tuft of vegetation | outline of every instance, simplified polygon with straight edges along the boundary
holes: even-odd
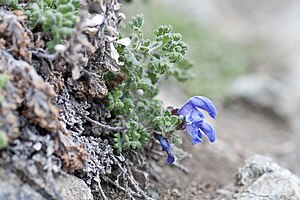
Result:
[[[47,0],[43,1],[37,1],[30,3],[28,8],[26,8],[26,14],[29,18],[29,23],[32,28],[42,28],[44,33],[49,33],[51,38],[46,44],[49,51],[54,52],[54,45],[63,43],[63,40],[68,38],[72,33],[75,24],[78,19],[79,12],[80,8],[80,0]]]
[[[10,7],[14,9],[20,9],[21,8],[18,3],[18,0],[0,0],[0,6],[6,6]]]
[[[147,37],[151,37],[154,28],[163,23],[167,23],[172,25],[174,29],[182,34],[186,43],[190,46],[187,56],[193,61],[195,67],[187,71],[193,74],[193,78],[189,79],[182,85],[188,96],[192,96],[200,94],[205,96],[223,99],[230,83],[237,77],[246,72],[247,68],[251,62],[247,51],[247,47],[241,45],[227,37],[217,32],[211,28],[198,22],[191,16],[177,12],[169,12],[170,8],[162,3],[157,4],[157,3],[149,1],[147,3],[138,1],[133,4],[123,6],[124,11],[126,12],[128,16],[135,15],[136,10],[142,12],[147,19],[148,22],[144,29],[144,33]],[[189,66],[185,64],[184,66]]]
[[[0,91],[4,88],[5,87],[6,87],[8,81],[8,77],[7,74],[0,74]],[[1,92],[0,93],[0,106],[3,101],[4,99],[4,97]]]
[[[11,1],[0,9],[0,17],[4,23],[0,31],[0,90],[5,98],[0,105],[0,148],[9,147],[1,150],[0,163],[13,163],[12,167],[25,166],[17,169],[28,175],[28,182],[36,184],[35,176],[26,171],[29,165],[36,168],[43,179],[50,180],[49,176],[65,171],[73,174],[82,179],[90,187],[95,199],[108,199],[106,195],[116,193],[116,189],[120,190],[127,199],[140,198],[149,199],[146,192],[149,180],[140,180],[134,177],[135,172],[142,171],[144,177],[148,177],[148,162],[161,146],[171,157],[167,162],[172,163],[174,159],[170,143],[179,144],[183,141],[175,131],[182,128],[184,117],[178,116],[176,109],[163,107],[162,103],[155,98],[159,91],[158,85],[163,79],[174,77],[180,81],[188,80],[190,76],[189,71],[192,65],[185,57],[188,47],[179,33],[173,32],[173,27],[169,25],[159,26],[154,32],[152,39],[147,39],[142,29],[144,22],[144,15],[136,15],[128,24],[130,31],[127,36],[120,33],[120,24],[124,18],[118,1],[87,1],[83,3],[99,6],[98,13],[80,12],[80,0],[47,0],[43,1],[29,1],[26,5],[21,1]],[[60,194],[46,194],[53,199],[61,199]],[[50,191],[58,191],[56,184],[51,184]],[[15,2],[22,11],[13,12]],[[91,25],[82,26],[86,22],[95,22]],[[43,174],[47,170],[47,179]],[[87,9],[86,5],[81,9]]]
[[[6,86],[9,79],[7,74],[0,74],[0,107],[2,103],[3,102],[5,97],[4,97],[2,93],[2,88],[3,90]],[[8,140],[6,134],[2,131],[0,129],[0,150],[4,149],[8,144]]]
[[[155,37],[153,40],[145,39],[141,28],[144,23],[144,19],[143,15],[138,15],[132,18],[132,21],[128,23],[132,31],[129,37],[131,41],[130,45],[126,47],[120,44],[116,47],[120,56],[119,61],[123,63],[121,67],[121,73],[123,73],[124,81],[118,86],[109,92],[108,97],[109,110],[116,116],[121,114],[126,122],[127,130],[123,133],[118,133],[114,135],[115,147],[119,153],[123,150],[141,148],[146,144],[152,133],[157,132],[162,133],[164,137],[171,138],[174,133],[175,129],[182,121],[179,116],[173,115],[161,105],[163,103],[153,98],[158,94],[157,83],[163,78],[170,76],[174,76],[182,81],[187,79],[189,75],[187,71],[191,66],[187,60],[183,59],[188,47],[182,40],[181,34],[172,32],[172,26],[168,25],[160,26],[154,33]]]
[[[1,130],[0,133],[0,150],[4,149],[8,144],[8,140],[7,139],[6,134],[4,134]]]

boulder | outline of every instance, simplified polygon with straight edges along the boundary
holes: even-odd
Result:
[[[57,177],[52,179],[48,179],[42,176],[39,180],[33,176],[27,177],[19,171],[13,172],[9,169],[1,168],[0,166],[0,199],[15,200],[42,200],[46,199],[75,200],[93,200],[93,196],[90,189],[84,182],[84,181],[72,175],[68,174],[62,174]],[[45,180],[48,183],[43,183]],[[44,181],[40,181],[43,179]]]
[[[223,189],[221,189],[217,192],[220,194],[216,199],[232,199],[247,200],[251,199],[256,200],[296,200],[300,199],[300,181],[299,177],[295,175],[288,170],[280,166],[270,159],[265,157],[257,155],[248,159],[247,159],[243,167],[241,167],[238,171],[235,184]]]
[[[19,177],[12,173],[7,170],[0,168],[0,199],[19,200],[41,200],[46,199],[42,196],[36,191],[28,185],[23,183],[20,179]]]

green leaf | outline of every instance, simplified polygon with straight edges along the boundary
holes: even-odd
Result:
[[[115,135],[114,133],[114,140],[113,138],[114,142],[114,146],[118,153],[121,153],[123,149],[122,146],[123,146],[122,143],[121,134],[120,133],[116,133]]]
[[[175,144],[182,144],[182,138],[179,134],[175,133],[172,135],[172,143]]]
[[[1,93],[0,96],[0,105],[1,105],[5,98]]]
[[[6,74],[0,74],[0,88],[2,88],[6,87],[7,83],[9,79],[8,75]]]
[[[170,74],[175,77],[178,81],[185,81],[189,80],[192,76],[191,75],[190,70],[193,66],[193,65],[190,61],[186,59],[183,59],[175,65],[171,71]]]
[[[129,25],[132,29],[141,28],[143,26],[144,22],[144,18],[143,14],[140,14],[138,15],[134,17],[133,16],[131,22],[128,23]]]
[[[58,0],[58,4],[68,4],[70,1],[71,0]]]
[[[64,14],[67,13],[71,12],[75,10],[75,7],[70,3],[66,4],[62,4],[58,6],[58,11]]]
[[[0,131],[0,150],[5,148],[8,144],[8,140],[6,134],[4,132]]]
[[[171,25],[162,25],[164,26],[160,26],[156,31],[155,29],[154,34],[158,37],[166,34],[171,32],[173,28]]]
[[[120,56],[119,61],[123,62],[119,75],[122,79],[117,87],[112,88],[107,97],[108,107],[110,109],[112,116],[117,116],[121,115],[126,122],[126,131],[118,135],[118,139],[115,139],[115,145],[117,149],[124,150],[142,148],[149,140],[151,132],[159,132],[167,138],[172,140],[177,144],[181,143],[181,139],[175,132],[182,120],[179,116],[173,115],[163,107],[162,103],[154,98],[158,93],[158,88],[156,84],[164,77],[173,76],[183,79],[188,74],[184,71],[189,69],[190,65],[185,67],[183,58],[187,50],[187,45],[183,42],[181,34],[177,33],[172,33],[172,26],[168,25],[161,26],[154,32],[155,36],[155,40],[145,39],[141,28],[144,22],[144,15],[137,15],[128,23],[132,31],[130,35],[131,46],[120,46],[116,47]],[[116,76],[112,81],[112,84],[108,83],[108,85],[115,85]],[[180,65],[175,64],[182,60]],[[144,92],[136,92],[141,90]]]

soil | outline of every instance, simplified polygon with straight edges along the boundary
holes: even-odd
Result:
[[[176,162],[175,165],[169,165],[164,161],[151,164],[157,174],[155,174],[158,179],[154,180],[154,184],[163,191],[160,196],[166,199],[213,199],[217,193],[221,191],[220,188],[234,183],[237,170],[242,165],[244,160],[252,155],[257,154],[264,155],[270,157],[282,166],[287,168],[296,174],[300,175],[300,168],[298,164],[300,161],[300,155],[296,148],[300,137],[290,129],[286,120],[277,117],[269,111],[260,109],[246,104],[245,102],[239,101],[224,105],[216,103],[218,110],[218,118],[214,121],[210,121],[217,130],[217,142],[211,143],[206,139],[201,143],[196,145],[192,145],[189,137],[183,131],[183,143],[180,147],[185,151],[189,153],[190,157]],[[178,97],[179,88],[168,89],[168,90],[163,89],[162,95],[158,96],[168,105],[179,105],[184,97]]]
[[[213,101],[217,104],[218,116],[215,121],[210,121],[217,130],[217,141],[210,144],[208,140],[196,145],[192,145],[189,137],[184,135],[184,141],[181,147],[193,156],[177,162],[176,165],[156,164],[155,168],[158,173],[159,180],[155,180],[154,184],[166,185],[168,189],[161,195],[166,199],[213,199],[216,193],[221,192],[220,188],[234,183],[237,170],[249,156],[256,154],[264,155],[270,157],[280,165],[288,169],[297,175],[300,175],[300,154],[296,147],[300,141],[299,130],[289,127],[289,119],[280,118],[268,111],[248,104],[242,101],[231,102],[224,104]],[[172,5],[174,9],[188,13],[201,23],[207,24],[230,37],[243,42],[251,42],[251,38],[261,38],[265,41],[280,41],[277,48],[281,53],[288,52],[294,56],[295,48],[290,48],[289,44],[295,47],[295,43],[299,41],[298,30],[291,31],[290,27],[295,27],[295,22],[293,16],[296,1],[292,1],[288,4],[284,1],[279,0],[270,8],[269,2],[252,2],[248,5],[246,1],[240,2],[233,0],[226,3],[219,3],[219,1],[196,0],[189,0],[184,3],[177,1],[166,1],[165,4]],[[159,97],[165,104],[180,107],[188,98],[181,89],[170,85],[164,86]],[[299,67],[297,60],[289,60],[290,56],[281,62],[281,66],[293,66],[288,68],[289,73]],[[275,60],[270,60],[261,66],[253,66],[257,68],[265,67],[269,74],[276,69]],[[297,33],[297,37],[293,37],[293,33]],[[185,172],[179,168],[183,168],[189,172]],[[275,31],[277,34],[269,34]],[[260,3],[258,8],[256,3]],[[275,6],[280,4],[285,6]]]

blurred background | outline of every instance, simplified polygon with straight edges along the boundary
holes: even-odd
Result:
[[[218,139],[216,143],[210,144],[207,140],[200,144],[192,146],[189,137],[184,138],[183,148],[192,156],[178,164],[190,171],[189,175],[182,176],[180,170],[156,167],[161,171],[160,175],[168,182],[180,187],[184,187],[188,184],[197,184],[205,182],[211,182],[225,185],[234,180],[235,173],[244,160],[250,156],[256,154],[268,156],[294,173],[300,175],[300,152],[298,147],[300,143],[300,63],[299,57],[300,49],[300,2],[295,0],[286,1],[282,0],[229,0],[225,1],[211,0],[132,0],[132,3],[123,5],[123,11],[129,20],[138,13],[143,13],[145,17],[144,34],[149,38],[153,38],[153,30],[163,24],[173,25],[174,31],[183,34],[183,39],[189,46],[188,56],[195,64],[192,73],[194,78],[185,83],[176,83],[171,80],[161,86],[162,90],[158,98],[164,101],[166,106],[171,105],[180,107],[190,96],[199,95],[208,97],[216,103],[218,110],[218,118],[212,122],[217,130]]]

